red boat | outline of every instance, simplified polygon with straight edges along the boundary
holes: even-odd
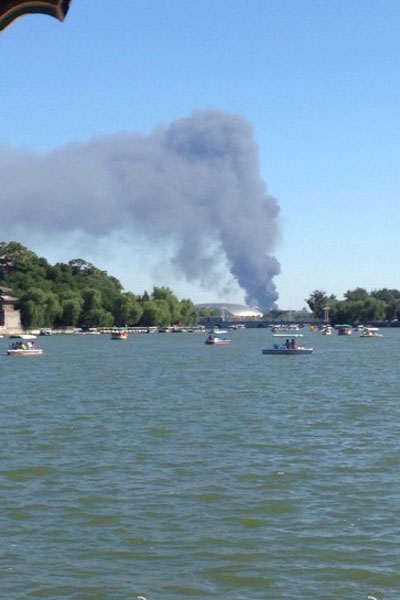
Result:
[[[124,340],[128,339],[128,332],[126,331],[113,331],[111,334],[111,339],[116,340]]]

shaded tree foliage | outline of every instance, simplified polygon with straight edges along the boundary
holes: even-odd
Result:
[[[305,300],[307,303],[315,318],[322,318],[324,314],[324,307],[328,305],[328,301],[329,299],[327,295],[324,291],[318,290],[314,290],[308,299]]]
[[[59,326],[104,327],[142,324],[148,326],[180,323],[184,325],[194,325],[197,321],[197,312],[191,300],[179,300],[168,287],[154,287],[151,296],[145,291],[142,297],[125,291],[118,279],[97,268],[91,263],[79,258],[71,260],[67,263],[58,263],[52,265],[18,242],[0,242],[0,284],[11,288],[15,296],[19,298],[22,324],[25,328]]]
[[[353,290],[348,290],[344,295],[344,300],[340,301],[334,296],[328,296],[323,292],[315,290],[306,301],[313,312],[313,316],[317,318],[323,318],[323,305],[329,306],[330,321],[334,324],[345,323],[371,323],[385,321],[392,321],[400,319],[400,292],[397,290],[390,290],[386,288],[369,292],[363,288],[358,287]]]

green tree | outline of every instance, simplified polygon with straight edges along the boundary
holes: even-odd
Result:
[[[360,320],[365,323],[372,322],[381,321],[385,319],[385,304],[383,301],[370,297],[368,297],[362,304],[360,311]]]
[[[61,303],[62,310],[62,314],[60,318],[59,324],[65,326],[76,326],[79,322],[80,315],[82,310],[83,303],[83,299],[79,294],[75,294],[70,296],[63,299]]]
[[[158,325],[159,317],[159,310],[157,306],[153,300],[149,300],[143,303],[143,310],[142,315],[140,321],[140,325],[147,327]]]
[[[52,292],[47,292],[45,300],[43,320],[43,326],[47,327],[51,327],[54,323],[58,321],[62,314],[62,308],[57,295]]]
[[[187,326],[196,325],[198,318],[196,309],[192,301],[188,299],[184,299],[180,301],[180,320],[182,325]]]
[[[158,311],[157,321],[156,325],[163,327],[167,326],[171,324],[176,321],[172,318],[169,301],[162,299],[153,300],[153,302],[156,306]]]
[[[61,315],[61,309],[57,297],[53,294],[36,287],[32,287],[24,293],[20,299],[20,303],[21,319],[23,326],[28,328],[35,327],[43,327],[52,324],[54,319]]]
[[[348,290],[344,295],[345,300],[348,301],[356,301],[363,300],[361,301],[368,299],[369,295],[367,291],[363,288],[358,287],[353,290]]]
[[[308,299],[304,299],[307,303],[315,318],[321,318],[325,315],[323,310],[328,303],[329,299],[325,292],[320,290],[314,290]]]
[[[12,241],[10,242],[0,242],[0,256],[6,256],[13,261],[26,263],[38,260],[38,256],[32,251],[27,248],[18,242]]]
[[[84,313],[100,308],[102,304],[102,298],[101,293],[97,288],[87,289],[83,290],[82,296],[83,300],[83,309]]]
[[[375,290],[371,292],[371,296],[386,303],[390,303],[394,300],[396,300],[400,299],[400,291],[395,289],[390,289],[384,288],[380,290]]]
[[[139,321],[143,313],[143,309],[134,294],[128,292],[121,295],[116,299],[114,312],[115,320],[115,324],[118,326],[131,325],[136,325]]]
[[[396,299],[394,298],[386,305],[385,316],[388,321],[400,320],[400,299]]]
[[[339,301],[335,306],[335,313],[334,320],[331,321],[334,323],[348,323],[352,324],[359,320],[360,312],[364,303],[360,300],[361,301]]]
[[[83,325],[90,327],[112,327],[114,323],[114,319],[113,315],[109,312],[100,307],[101,308],[95,308],[85,313],[84,318],[85,319]]]
[[[151,300],[144,303],[143,308],[143,312],[142,316],[140,320],[140,325],[148,327],[151,326],[165,326],[171,324],[171,316],[168,304],[168,302],[164,300]]]
[[[57,263],[52,267],[45,258],[39,257],[33,252],[18,242],[0,242],[0,256],[7,258],[0,265],[0,280],[4,286],[11,288],[14,295],[20,299],[22,321],[25,327],[40,327],[58,325],[73,325],[108,326],[114,322],[132,325],[142,320],[151,324],[167,324],[180,322],[191,324],[197,320],[193,305],[189,300],[179,301],[172,291],[165,287],[155,287],[151,296],[146,291],[141,298],[129,292],[124,292],[121,283],[115,278],[81,258],[71,260],[67,263]]]
[[[165,287],[153,287],[152,299],[156,301],[160,300],[166,302],[168,306],[169,310],[169,323],[173,323],[175,324],[180,322],[181,316],[180,305],[179,301],[173,292],[169,288]]]

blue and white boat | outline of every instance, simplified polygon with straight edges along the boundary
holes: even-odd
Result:
[[[302,346],[288,347],[285,345],[278,344],[274,344],[272,348],[264,349],[262,350],[262,354],[273,355],[297,355],[310,354],[313,352],[313,348],[306,348]]]

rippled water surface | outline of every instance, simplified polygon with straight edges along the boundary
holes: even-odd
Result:
[[[268,330],[233,331],[231,346],[211,347],[204,344],[205,334],[131,335],[128,341],[111,341],[109,336],[53,336],[38,339],[45,352],[41,357],[15,358],[4,355],[10,340],[0,340],[1,464],[0,468],[1,598],[12,600],[31,598],[82,600],[129,600],[141,595],[150,600],[209,599],[299,600],[366,599],[369,594],[381,600],[397,600],[400,596],[400,381],[399,376],[400,330],[388,329],[376,340],[305,333],[304,342],[316,350],[309,356],[264,356],[260,351],[274,340]]]

